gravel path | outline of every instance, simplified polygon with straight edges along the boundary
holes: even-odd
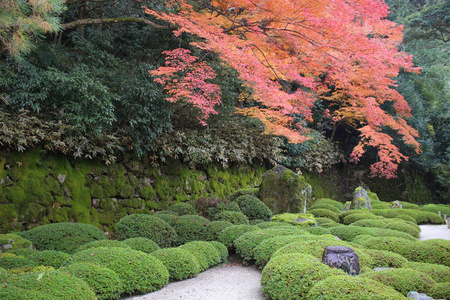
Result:
[[[127,300],[224,300],[266,300],[260,286],[261,271],[254,266],[245,266],[239,263],[230,263],[210,269],[201,273],[197,277],[182,281],[170,283],[161,290],[145,295],[128,298]],[[433,239],[437,238],[450,240],[450,229],[445,225],[421,225],[421,230],[420,240]]]

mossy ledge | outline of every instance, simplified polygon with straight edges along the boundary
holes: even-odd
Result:
[[[262,166],[233,166],[224,171],[219,165],[210,164],[204,168],[192,169],[177,160],[169,161],[164,164],[152,164],[149,160],[127,156],[107,166],[101,160],[78,159],[46,152],[37,148],[26,152],[0,152],[1,169],[0,176],[0,233],[28,230],[39,225],[60,222],[78,222],[92,224],[111,234],[114,234],[114,225],[124,216],[135,213],[151,213],[155,210],[165,210],[173,203],[193,201],[200,197],[215,196],[225,198],[238,189],[258,187],[262,175],[267,169]]]

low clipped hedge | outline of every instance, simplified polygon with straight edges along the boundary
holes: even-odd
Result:
[[[401,248],[398,253],[402,254],[406,258],[411,261],[445,265],[446,266],[450,266],[450,240],[436,239],[427,240],[419,241],[405,245],[405,247]]]
[[[365,212],[361,212],[361,213],[350,214],[342,219],[342,223],[345,225],[348,225],[360,220],[375,219],[379,219],[380,217],[370,213]]]
[[[432,287],[428,293],[426,293],[435,299],[450,299],[450,282],[444,282],[442,283],[438,283]]]
[[[429,275],[416,270],[403,268],[392,268],[383,270],[367,272],[359,276],[364,278],[368,278],[372,280],[378,281],[385,285],[390,286],[402,294],[407,295],[411,291],[415,291],[421,293],[426,293],[437,283]]]
[[[327,203],[319,203],[315,202],[312,206],[309,207],[309,210],[322,209],[326,209],[334,212],[339,215],[341,212],[342,211],[335,206],[331,204]]]
[[[438,204],[429,204],[421,206],[418,209],[421,211],[431,212],[437,214],[438,214],[440,211],[442,215],[447,214],[445,215],[450,216],[450,205]]]
[[[96,241],[90,242],[80,246],[76,251],[77,252],[92,248],[103,247],[109,248],[110,247],[116,247],[129,248],[129,246],[125,244],[121,241],[115,240],[100,240]]]
[[[196,215],[183,215],[178,218],[174,223],[173,228],[178,236],[178,244],[184,244],[192,241],[201,240],[206,240],[206,227],[210,221],[202,216]]]
[[[112,270],[98,265],[85,263],[75,263],[59,269],[59,271],[81,279],[85,281],[92,289],[95,293],[98,300],[120,299],[123,292],[124,292],[122,282],[118,275]]]
[[[221,262],[221,257],[219,252],[214,245],[209,242],[203,241],[193,241],[180,246],[178,248],[184,249],[188,251],[194,255],[198,262],[200,267],[200,271],[203,271],[211,267],[216,265]]]
[[[343,223],[343,219],[348,216],[352,214],[360,214],[362,213],[371,214],[371,213],[373,210],[369,212],[368,210],[356,210],[352,209],[341,213],[339,216],[339,220],[342,224]]]
[[[417,225],[417,223],[416,219],[411,216],[405,214],[401,214],[397,216],[397,219],[400,219]]]
[[[418,262],[408,262],[404,264],[405,269],[406,268],[413,269],[427,274],[431,276],[433,280],[437,282],[437,283],[450,282],[450,267],[439,264],[424,263]]]
[[[147,238],[141,237],[137,237],[135,238],[130,238],[122,241],[122,243],[128,246],[132,249],[140,251],[147,253],[151,253],[156,250],[161,249],[160,248],[156,242]]]
[[[0,254],[3,253],[25,248],[27,249],[32,248],[32,242],[16,234],[8,233],[10,234],[0,234]],[[8,247],[4,247],[2,246],[7,246],[5,245],[9,245]]]
[[[136,237],[144,237],[154,241],[161,247],[169,247],[176,244],[178,239],[177,233],[175,231],[168,223],[157,217],[145,214],[134,214],[123,217],[116,225],[118,241]]]
[[[235,199],[238,204],[243,214],[247,216],[249,220],[258,220],[269,221],[272,216],[272,212],[268,206],[263,202],[259,199],[251,195],[242,195]]]
[[[231,223],[236,225],[241,224],[249,224],[249,221],[247,216],[241,212],[239,211],[235,211],[225,210],[216,214],[214,218],[217,220],[227,221]]]
[[[366,248],[370,249],[381,250],[391,251],[403,255],[404,249],[410,245],[416,242],[409,241],[401,238],[393,237],[373,237],[365,241],[359,243]],[[405,255],[404,257],[408,259]]]
[[[141,293],[147,293],[158,290],[168,283],[169,279],[169,274],[167,270],[161,262],[152,256],[143,252],[126,248],[101,248],[92,248],[75,253],[72,258],[71,263],[83,263],[96,264],[113,270],[119,277],[122,281],[123,285],[124,293],[128,294]]]
[[[43,266],[50,266],[56,269],[60,267],[70,259],[70,255],[66,253],[61,251],[47,250],[43,250],[41,251],[37,251],[33,254],[28,256],[27,258],[33,261],[34,261],[35,265],[38,266],[42,265]]]
[[[370,228],[355,226],[349,225],[347,226],[341,226],[330,228],[331,234],[336,236],[345,241],[352,241],[356,236],[363,235],[369,235],[373,236],[374,234],[373,230]]]
[[[319,217],[315,217],[315,218],[317,225],[321,226],[327,224],[337,224],[336,222],[328,218]]]
[[[327,228],[319,226],[314,227],[306,228],[305,230],[312,234],[316,235],[320,235],[331,234],[331,230]]]
[[[194,206],[190,204],[186,203],[175,203],[169,207],[169,210],[174,212],[178,214],[179,216],[186,215],[196,215],[197,213],[197,212]]]
[[[370,228],[373,229],[374,237],[395,237],[404,239],[410,241],[417,241],[417,238],[416,238],[411,235],[407,233],[389,229],[381,228]]]
[[[397,219],[364,219],[352,223],[351,225],[353,226],[370,227],[374,227],[386,229],[394,230],[406,233],[418,239],[420,235],[420,229],[417,225],[408,223],[405,221]]]
[[[220,263],[224,262],[227,260],[229,253],[227,247],[222,243],[218,241],[210,241],[209,243],[214,246],[219,253],[221,259]]]
[[[159,218],[166,222],[171,226],[173,226],[174,225],[176,220],[179,218],[178,214],[177,214],[174,212],[173,214],[165,213],[158,213],[154,215],[154,216]]]
[[[312,204],[310,208],[312,209],[313,207],[321,205],[331,205],[338,209],[339,211],[339,212],[344,210],[344,204],[338,201],[332,199],[326,198],[319,198]]]
[[[288,223],[282,222],[261,222],[255,225],[260,229],[264,229],[268,228],[284,226],[285,227],[292,227],[293,225]]]
[[[255,248],[255,253],[254,257],[256,261],[256,265],[261,268],[265,266],[271,258],[272,254],[280,248],[291,243],[297,242],[297,241],[301,240],[301,236],[297,234],[291,235],[272,237],[264,240]]]
[[[21,268],[26,267],[31,267],[36,266],[36,262],[35,262],[27,257],[20,256],[10,253],[2,253],[4,254],[0,254],[0,266],[3,268],[8,270]]]
[[[106,234],[98,228],[88,224],[76,223],[52,223],[54,224],[41,225],[30,230],[19,233],[20,236],[32,242],[36,249],[41,250],[51,250],[62,251],[70,254],[75,252],[77,248],[84,244],[97,240],[103,240],[107,239]]]
[[[18,299],[19,295],[25,299],[41,300],[42,299],[62,299],[73,300],[77,299],[90,300],[95,300],[96,298],[95,294],[87,283],[83,280],[61,271],[54,271],[41,273],[37,272],[28,273],[24,273],[16,275],[11,275],[7,277],[8,285],[2,288],[0,293],[1,299]]]
[[[443,218],[436,213],[424,211],[413,209],[372,209],[371,212],[376,215],[382,216],[386,218],[396,218],[400,215],[407,215],[413,217],[416,221],[417,224],[445,224]]]
[[[213,221],[209,223],[208,223],[205,229],[205,239],[208,241],[214,241],[218,240],[218,237],[222,230],[228,227],[233,226],[233,224],[227,221]]]
[[[319,299],[324,300],[333,300],[337,299],[354,300],[406,300],[406,297],[390,287],[373,280],[359,276],[354,276],[343,275],[339,276],[330,276],[320,281],[312,287],[304,299],[309,300],[315,300]]]
[[[230,249],[234,247],[233,241],[245,233],[252,231],[259,230],[260,228],[254,225],[234,225],[224,229],[219,233],[218,237],[218,241],[222,242],[228,249]]]
[[[334,269],[322,263],[314,257],[308,255],[297,253],[293,253],[273,258],[267,263],[262,272],[261,283],[263,287],[262,289],[270,299],[279,300],[288,300],[303,299],[314,284],[330,276],[344,274],[342,270],[338,269]]]
[[[200,266],[197,260],[193,254],[186,249],[178,248],[165,248],[153,252],[152,255],[162,262],[168,271],[170,276],[170,281],[182,280],[194,277],[199,274],[200,270]]]
[[[369,255],[372,261],[372,268],[400,268],[404,266],[408,263],[408,260],[401,255],[400,254],[389,251],[382,250],[364,249],[364,252]]]
[[[339,213],[337,213],[328,209],[322,209],[318,208],[320,209],[312,209],[307,212],[310,213],[314,215],[314,217],[328,218],[329,219],[334,221],[337,222],[339,221]]]

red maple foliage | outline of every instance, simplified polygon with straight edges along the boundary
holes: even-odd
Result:
[[[311,108],[317,96],[328,95],[339,107],[334,113],[335,119],[357,125],[361,140],[352,153],[352,161],[357,162],[368,146],[378,148],[379,161],[372,166],[372,174],[390,178],[395,176],[397,165],[402,159],[407,159],[392,142],[392,138],[381,130],[388,126],[403,136],[404,142],[419,151],[419,145],[415,139],[419,134],[405,122],[405,118],[410,117],[410,109],[402,96],[393,88],[399,71],[418,72],[418,68],[414,68],[411,56],[397,50],[402,40],[402,27],[386,19],[389,7],[382,1],[374,0],[212,0],[212,2],[176,0],[165,2],[173,14],[146,9],[146,13],[176,25],[175,35],[185,32],[198,36],[200,40],[192,44],[200,48],[217,53],[225,64],[237,70],[240,78],[253,93],[253,99],[260,102],[264,108],[240,108],[238,112],[261,119],[266,124],[266,133],[282,134],[295,143],[307,140],[306,129],[294,124],[292,114],[301,115],[307,121],[311,119]],[[206,98],[191,97],[183,85],[174,84],[172,78],[172,84],[166,88],[174,95],[186,96],[200,107],[205,107],[205,116],[212,112],[211,107],[205,104]],[[392,102],[396,115],[389,114],[379,106],[387,101]],[[301,88],[293,89],[291,83]]]

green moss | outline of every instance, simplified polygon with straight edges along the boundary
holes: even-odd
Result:
[[[134,195],[135,191],[134,187],[133,186],[128,184],[124,184],[124,186],[120,188],[117,189],[121,191],[119,193],[122,198],[130,198]]]
[[[272,217],[272,221],[275,222],[283,222],[302,227],[308,227],[315,224],[315,219],[313,215],[311,214],[299,214],[289,213],[285,213],[283,214],[275,215]],[[304,220],[304,222],[295,222],[295,220],[299,220],[297,219]]]
[[[17,250],[18,249],[27,248],[27,249],[32,247],[32,242],[21,237],[15,234],[0,234],[0,253]]]
[[[16,209],[14,205],[10,204],[3,204],[1,205],[0,206],[0,229],[2,233],[6,233],[16,228],[17,224],[13,221],[17,218],[18,214]]]
[[[45,186],[47,190],[53,194],[58,194],[62,192],[59,182],[53,177],[51,176],[47,176],[45,179]]]
[[[92,183],[94,184],[90,185],[90,194],[92,198],[97,198],[101,199],[105,197],[104,194],[102,186],[96,183]]]
[[[155,199],[157,195],[156,192],[151,185],[147,185],[139,190],[138,193],[140,197],[146,200],[151,200]]]
[[[128,207],[137,209],[141,209],[145,208],[145,200],[144,200],[140,198],[133,198],[129,199],[119,200],[119,205],[124,207]]]
[[[64,207],[65,208],[57,207],[51,207],[48,209],[48,213],[47,217],[50,222],[55,223],[65,222],[69,222],[70,208]]]

